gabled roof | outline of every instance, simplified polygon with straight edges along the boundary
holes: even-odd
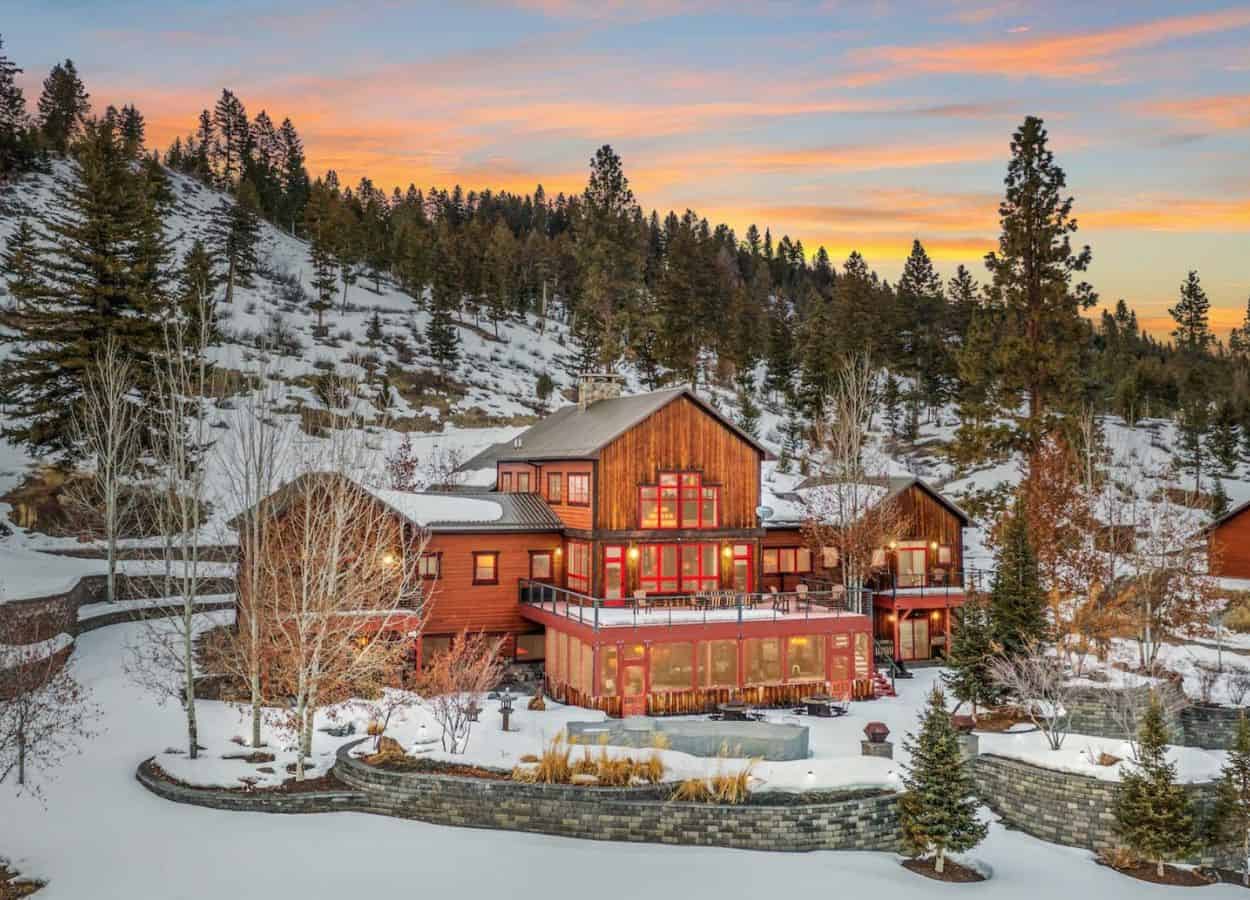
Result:
[[[497,462],[541,460],[595,459],[605,446],[661,409],[684,395],[768,459],[772,456],[765,447],[701,398],[687,386],[673,388],[597,401],[583,410],[578,404],[565,406],[535,424],[512,440],[489,447],[460,467],[469,471],[494,466]]]
[[[913,475],[884,477],[865,477],[863,483],[885,489],[879,502],[884,502],[899,496],[914,485],[925,492],[960,520],[961,525],[967,526],[972,522],[969,515],[929,483]],[[814,476],[802,481],[793,491],[777,493],[773,496],[784,502],[785,509],[791,514],[763,521],[764,528],[792,528],[801,524],[804,518],[799,512],[803,506],[803,492],[832,483],[830,479]]]
[[[1250,499],[1231,508],[1222,515],[1218,517],[1205,528],[1202,533],[1207,533],[1215,529],[1229,521],[1250,510]]]

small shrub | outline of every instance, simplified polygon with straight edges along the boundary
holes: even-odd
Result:
[[[579,775],[596,774],[598,768],[595,760],[591,757],[589,749],[585,749],[582,757],[573,764],[572,770],[574,775]]]
[[[691,778],[683,781],[678,785],[671,796],[672,800],[682,802],[691,802],[706,803],[714,801],[714,796],[706,780],[701,778]]]
[[[564,784],[569,782],[572,772],[570,763],[571,749],[566,743],[564,733],[560,732],[542,751],[535,772],[537,781],[552,784]]]
[[[600,749],[600,754],[597,764],[597,774],[600,785],[615,787],[628,786],[634,774],[634,761],[628,757],[616,759],[609,756],[605,747]]]
[[[1250,693],[1250,670],[1239,668],[1230,672],[1226,687],[1230,700],[1234,705],[1241,706],[1248,693]]]
[[[666,768],[658,752],[653,752],[649,758],[636,764],[635,775],[650,784],[658,784],[662,782],[666,773]]]
[[[1103,864],[1117,870],[1128,870],[1137,867],[1140,861],[1138,856],[1126,847],[1116,847],[1108,849],[1104,848],[1098,851],[1098,860]]]
[[[741,769],[736,772],[725,772],[719,771],[712,777],[710,786],[716,802],[726,804],[736,805],[745,802],[749,794],[751,775],[758,760],[752,759]]]

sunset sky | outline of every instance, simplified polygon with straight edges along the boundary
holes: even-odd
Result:
[[[313,174],[333,167],[348,184],[365,174],[384,187],[460,183],[469,188],[580,190],[593,149],[607,141],[621,154],[639,201],[646,207],[690,209],[743,231],[750,221],[802,239],[809,253],[823,243],[839,264],[855,248],[885,277],[895,278],[913,238],[922,239],[946,276],[962,261],[983,279],[982,254],[993,245],[1010,132],[1027,113],[1044,116],[1095,260],[1089,277],[1107,304],[1126,297],[1150,328],[1166,335],[1168,307],[1188,269],[1197,268],[1214,306],[1212,324],[1221,335],[1242,321],[1250,291],[1250,6],[1199,2],[834,2],[743,3],[708,0],[527,0],[425,4],[373,0],[285,3],[48,0],[3,3],[4,52],[26,69],[23,83],[30,98],[55,60],[73,58],[98,106],[135,102],[148,118],[150,145],[162,149],[228,86],[253,115],[264,107],[277,122],[289,114],[304,138]]]

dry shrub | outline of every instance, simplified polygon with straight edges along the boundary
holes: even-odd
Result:
[[[383,724],[375,720],[371,720],[368,724],[366,731],[367,735],[372,737],[376,737],[382,734],[384,730]]]
[[[758,760],[752,758],[740,770],[733,772],[718,771],[711,779],[710,787],[717,803],[736,805],[745,802],[750,791],[749,782]]]
[[[543,750],[538,762],[536,770],[536,780],[543,783],[556,784],[564,784],[569,782],[572,774],[572,769],[570,763],[571,749],[565,742],[564,732],[559,732]]]
[[[661,783],[666,773],[666,768],[658,752],[654,752],[645,760],[638,761],[635,765],[635,775],[642,780],[652,785]]]
[[[714,801],[714,796],[706,780],[701,778],[691,778],[683,781],[678,785],[671,796],[673,801],[708,803]]]
[[[597,761],[597,774],[600,785],[615,787],[627,786],[633,777],[634,769],[634,761],[627,757],[616,759],[611,758],[608,754],[606,748],[601,748],[599,757]]]
[[[1105,865],[1118,870],[1126,870],[1135,868],[1141,861],[1130,849],[1123,847],[1098,850],[1098,860]]]
[[[592,775],[597,773],[598,767],[596,762],[591,755],[589,749],[585,749],[582,757],[573,764],[572,770],[574,775]]]
[[[526,783],[533,784],[539,781],[537,765],[524,763],[514,767],[511,773],[512,780],[521,783]]]

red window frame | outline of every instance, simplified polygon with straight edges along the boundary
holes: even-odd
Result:
[[[558,472],[549,472],[546,480],[547,488],[547,502],[553,504],[558,504],[562,502],[563,492],[563,482],[562,473]]]
[[[571,506],[590,506],[590,477],[588,473],[569,473],[567,479],[567,504]]]
[[[477,585],[495,585],[499,583],[499,559],[500,555],[498,551],[473,551],[473,557],[472,584]],[[491,557],[491,576],[487,578],[479,577],[479,558]]]
[[[660,472],[657,483],[639,485],[639,528],[651,530],[705,529],[717,528],[720,524],[721,487],[717,485],[704,485],[699,472]],[[693,506],[694,517],[686,515],[688,503]],[[711,503],[711,515],[706,515],[705,506]]]
[[[712,542],[692,542],[688,543],[654,543],[642,545],[639,566],[639,585],[648,592],[658,594],[715,590],[720,588],[720,544]],[[664,558],[666,550],[673,554],[674,571],[672,575],[664,575]],[[684,567],[686,551],[695,552],[695,564],[693,573],[687,574]],[[656,566],[652,574],[647,574],[648,557],[654,558]]]
[[[603,592],[602,596],[606,599],[623,599],[627,588],[627,573],[625,551],[625,547],[621,545],[604,545],[603,550]],[[608,586],[609,572],[614,566],[619,576],[619,592],[614,596],[610,596]]]
[[[587,542],[579,541],[568,541],[566,548],[566,585],[569,590],[589,595],[591,576],[591,561],[590,546]]]
[[[502,492],[511,492],[512,490],[513,477],[511,472],[503,472],[500,476],[500,486],[499,490]]]

